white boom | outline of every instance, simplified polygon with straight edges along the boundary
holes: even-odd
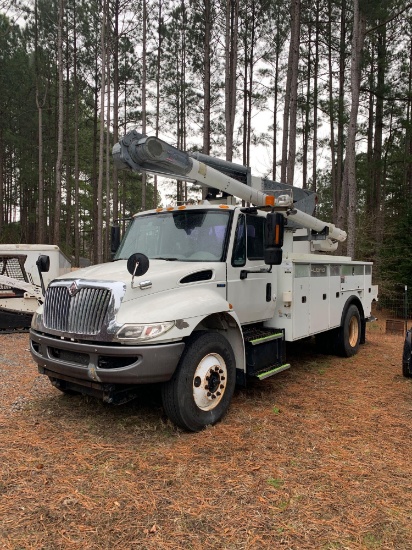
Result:
[[[346,241],[346,232],[336,227],[332,224],[318,219],[299,210],[293,208],[293,202],[290,196],[284,195],[278,199],[277,205],[274,196],[255,189],[192,157],[187,153],[172,146],[154,136],[148,137],[131,130],[113,147],[113,156],[118,168],[128,168],[137,172],[145,172],[172,177],[214,188],[259,207],[275,206],[283,215],[301,226],[318,233],[325,232],[326,249],[335,250],[338,242]]]

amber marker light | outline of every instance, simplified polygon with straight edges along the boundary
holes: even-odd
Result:
[[[274,206],[275,204],[275,197],[271,195],[266,195],[265,200],[265,205],[268,206]]]
[[[233,305],[229,303],[228,304],[230,310],[233,309]]]
[[[164,210],[162,209],[164,208],[160,207],[156,209],[156,212],[160,212]]]
[[[186,209],[186,206],[184,205],[182,205],[178,207],[178,210],[182,210]]]
[[[219,208],[226,209],[230,208],[228,207],[230,206],[226,205],[221,204],[220,206],[219,204]]]
[[[280,227],[277,223],[275,230],[275,244],[278,245],[280,241]]]
[[[169,207],[168,206],[167,211],[171,211],[174,210],[174,207]]]

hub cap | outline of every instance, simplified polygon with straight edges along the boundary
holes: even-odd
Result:
[[[227,370],[225,361],[219,354],[213,353],[205,356],[200,362],[195,371],[193,379],[193,395],[195,403],[199,408],[206,411],[214,409],[218,405],[222,399],[227,385]]]
[[[357,343],[359,334],[359,326],[356,317],[352,317],[349,324],[349,342],[351,347],[355,347]]]

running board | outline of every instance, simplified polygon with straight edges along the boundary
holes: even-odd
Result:
[[[264,372],[258,373],[257,372],[256,376],[259,380],[263,380],[269,377],[279,373],[290,368],[291,364],[286,364],[279,366]]]
[[[249,340],[250,344],[254,346],[257,345],[263,344],[273,340],[277,340],[278,339],[283,338],[283,333],[277,333],[273,334],[270,334],[270,335],[257,338],[253,339],[254,340]]]

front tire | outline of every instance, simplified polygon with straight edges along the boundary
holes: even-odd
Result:
[[[162,385],[162,398],[164,410],[171,421],[184,430],[196,432],[221,420],[228,410],[235,386],[236,372],[234,353],[227,339],[219,333],[197,332],[188,341],[179,364],[171,380]]]
[[[359,309],[353,304],[348,307],[345,315],[343,323],[337,333],[336,346],[338,355],[345,357],[350,357],[354,355],[358,352],[361,336],[361,322]]]

